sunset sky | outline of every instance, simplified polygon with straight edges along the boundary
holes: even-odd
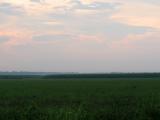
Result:
[[[160,72],[160,0],[0,0],[0,71],[33,71],[56,72]]]

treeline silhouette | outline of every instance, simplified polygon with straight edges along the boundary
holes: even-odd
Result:
[[[71,74],[55,75],[49,75],[42,77],[45,78],[155,78],[160,77],[160,73],[111,73],[109,74]]]
[[[0,75],[0,79],[19,79],[32,78],[41,78],[41,76],[37,75]]]
[[[105,74],[61,74],[45,75],[0,75],[0,79],[18,79],[33,78],[49,79],[54,79],[65,78],[63,79],[72,78],[160,78],[160,73],[109,73]]]

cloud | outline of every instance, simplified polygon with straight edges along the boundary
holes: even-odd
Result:
[[[75,3],[74,7],[72,8],[77,9],[85,9],[92,10],[96,10],[100,9],[98,10],[110,9],[114,9],[115,8],[117,4],[113,3],[103,2],[93,2],[92,4],[92,2],[89,4],[83,4],[83,2],[78,1],[76,1],[72,3]]]
[[[22,15],[23,13],[23,9],[21,7],[15,6],[9,3],[1,3],[0,6],[0,13],[2,13],[8,15],[16,15],[14,16],[18,15]]]
[[[7,28],[3,29],[4,30],[0,29],[1,31],[0,32],[0,36],[5,36],[8,38],[4,38],[7,40],[3,42],[3,46],[7,47],[5,48],[10,48],[14,46],[27,44],[31,42],[31,37],[34,33],[31,32],[33,31],[28,31],[24,29],[12,28],[8,29]]]
[[[117,1],[115,0],[79,0],[81,3],[86,4],[92,4],[98,2],[104,3],[107,2],[108,4],[108,2],[112,3]]]
[[[56,40],[57,41],[61,40],[59,41],[64,40],[70,40],[71,38],[72,37],[66,34],[44,34],[46,35],[41,35],[33,36],[32,39],[38,41],[45,41],[43,42],[48,41],[46,42],[51,41],[55,41]]]
[[[71,0],[53,0],[55,1],[51,0],[1,0],[0,3],[3,4],[1,3],[9,4],[13,6],[20,7],[24,9],[25,10],[25,14],[32,16],[33,14],[34,16],[45,15],[47,13],[55,11],[58,7],[65,8],[65,7],[69,7],[71,6],[70,1]],[[37,3],[41,3],[42,4],[37,4]],[[8,8],[7,9],[8,11]]]
[[[42,0],[30,0],[31,2],[40,3],[41,3]]]
[[[32,14],[26,14],[22,16],[14,18],[14,20],[9,20],[7,28],[12,27],[16,29],[21,29],[25,28],[28,33],[29,33],[29,31],[36,33],[36,35],[32,36],[31,37],[35,39],[40,39],[38,40],[46,39],[46,41],[49,41],[49,39],[65,39],[66,36],[61,38],[55,35],[52,36],[52,31],[56,32],[57,31],[64,33],[71,34],[75,36],[82,35],[88,35],[96,34],[94,35],[102,34],[108,38],[112,40],[119,40],[131,33],[135,33],[140,34],[150,30],[148,27],[139,26],[135,26],[121,22],[121,20],[115,20],[114,18],[117,14],[125,5],[123,2],[124,6],[120,4],[119,4],[122,0],[118,3],[116,1],[112,0],[83,0],[78,1],[68,0],[65,1],[63,0],[50,0],[41,1],[39,0],[35,2],[42,2],[42,4],[38,4],[32,3],[34,2],[30,0],[20,1],[16,0],[12,1],[13,0],[7,0],[8,3],[13,6],[23,6],[25,10],[26,11],[30,13],[34,12],[38,12],[37,13],[36,15]],[[112,19],[110,19],[110,16],[112,16]],[[26,41],[25,39],[21,41]],[[130,2],[127,3],[130,4]],[[119,9],[116,8],[118,7]],[[13,23],[11,22],[14,21]]]
[[[5,42],[9,40],[10,38],[11,37],[7,36],[0,35],[0,43],[3,42]]]
[[[129,2],[127,3],[128,2],[124,3],[123,4],[119,9],[118,11],[111,16],[111,19],[117,22],[123,23],[126,24],[133,26],[149,27],[152,28],[156,29],[160,29],[160,12],[159,14],[160,9],[159,5],[155,5],[143,2]]]

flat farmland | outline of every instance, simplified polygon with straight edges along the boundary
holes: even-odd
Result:
[[[26,78],[22,79],[0,79],[0,120],[160,120],[160,78],[69,78],[62,78],[58,79],[54,78],[50,79],[38,78]]]

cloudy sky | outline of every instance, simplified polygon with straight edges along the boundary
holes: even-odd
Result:
[[[65,72],[156,72],[160,71],[160,0],[0,0],[0,71],[42,71]]]

